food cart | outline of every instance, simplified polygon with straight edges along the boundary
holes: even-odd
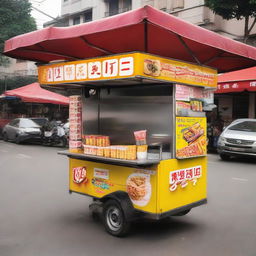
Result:
[[[39,81],[43,84],[56,83],[51,76],[53,70],[64,70],[64,75],[61,83],[64,85],[69,75],[73,76],[76,83],[81,74],[88,73],[88,79],[98,81],[105,79],[104,83],[97,83],[83,88],[82,96],[70,96],[70,150],[59,154],[68,155],[70,164],[69,171],[70,182],[69,186],[70,192],[75,192],[93,197],[94,201],[91,208],[101,207],[103,211],[105,225],[110,234],[119,235],[124,233],[130,220],[143,217],[158,219],[177,214],[182,215],[188,213],[191,208],[207,203],[206,118],[201,105],[205,88],[214,88],[216,84],[216,71],[210,68],[182,62],[143,53],[137,52],[128,54],[114,55],[101,58],[47,65],[39,67]],[[102,68],[102,73],[97,74],[97,78],[89,78]],[[113,84],[112,80],[119,79],[118,83]],[[192,103],[197,105],[192,111]],[[71,67],[70,74],[65,73]],[[75,70],[79,71],[74,78]],[[142,137],[138,139],[137,132]],[[126,83],[122,85],[124,79]]]
[[[146,7],[104,20],[73,27],[73,38],[67,29],[53,28],[47,40],[45,37],[46,31],[41,32],[44,38],[38,41],[39,32],[35,32],[34,38],[29,34],[21,43],[14,46],[11,41],[6,44],[5,53],[10,56],[19,56],[28,59],[41,59],[38,71],[40,84],[44,84],[66,88],[77,87],[82,89],[82,94],[70,96],[70,149],[59,153],[69,157],[69,191],[92,197],[91,211],[101,214],[106,230],[114,236],[122,236],[127,232],[132,221],[142,218],[162,219],[170,216],[185,215],[193,208],[207,203],[207,156],[206,120],[204,108],[213,98],[213,91],[217,84],[217,68],[221,67],[222,71],[255,63],[256,51],[248,46],[247,52],[251,56],[243,56],[244,52],[228,51],[225,43],[229,43],[229,48],[242,45],[187,23],[150,7]],[[176,32],[179,43],[171,54],[163,44],[161,48],[152,36],[153,32],[170,42]],[[72,38],[74,46],[80,45],[80,38],[86,45],[88,52],[81,52],[79,61],[74,58],[77,50],[68,48]],[[126,37],[126,43],[121,36],[119,43],[109,37],[109,30],[113,37],[117,32]],[[227,53],[243,60],[239,63],[234,62],[232,58],[221,59]],[[205,44],[203,38],[216,37],[217,42]],[[178,24],[186,31],[187,35],[177,32]],[[44,63],[59,58],[66,60],[58,63]],[[171,34],[169,29],[167,24],[176,24]],[[135,35],[139,36],[142,32],[144,41],[142,44]],[[198,32],[196,39],[189,29]],[[199,62],[205,55],[209,61]],[[114,44],[116,48],[114,53],[109,50]],[[103,39],[107,47],[99,46]],[[173,59],[177,54],[181,56],[180,60]],[[126,33],[130,28],[133,34]],[[220,45],[217,39],[223,39]],[[218,53],[218,46],[221,50],[221,54]],[[191,44],[193,51],[187,46]],[[50,38],[55,32],[55,38]],[[97,41],[97,36],[102,39]],[[82,58],[83,54],[88,58]],[[202,64],[208,62],[208,66]]]

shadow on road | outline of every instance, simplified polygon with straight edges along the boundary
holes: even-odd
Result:
[[[143,238],[143,240],[154,241],[160,240],[164,238],[177,237],[178,234],[195,232],[201,229],[201,225],[194,222],[187,217],[171,217],[158,221],[146,220],[142,220],[134,222],[129,233],[125,239]],[[70,227],[73,231],[74,226],[81,230],[77,232],[82,232],[81,236],[86,236],[90,234],[94,232],[101,232],[104,238],[106,233],[103,224],[100,218],[94,219],[88,211],[87,212],[71,213],[68,215],[63,216],[58,220],[62,222],[62,225],[66,225],[67,229]],[[89,234],[84,234],[88,232]]]
[[[252,164],[256,164],[256,158],[238,157],[234,157],[227,161],[224,161],[220,159],[217,159],[221,162],[226,163],[237,163]]]
[[[162,239],[165,237],[177,236],[177,234],[186,232],[194,231],[200,227],[196,224],[191,222],[185,217],[171,217],[158,221],[148,221],[146,220],[134,223],[131,230],[130,236],[137,237],[143,237],[147,239],[157,240],[158,239]]]

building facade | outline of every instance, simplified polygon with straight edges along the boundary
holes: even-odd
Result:
[[[0,78],[6,77],[21,76],[37,76],[37,69],[34,63],[35,62],[21,60],[10,58],[9,59],[10,62],[8,66],[0,66]]]

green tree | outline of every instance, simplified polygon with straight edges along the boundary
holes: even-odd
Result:
[[[256,22],[256,0],[205,0],[205,5],[210,8],[213,12],[219,15],[224,19],[229,20],[235,18],[238,20],[245,19],[244,32],[244,42],[246,42],[247,41],[254,26]],[[249,24],[249,20],[250,16],[253,20],[251,24]]]
[[[37,77],[35,76],[14,76],[12,77],[8,77],[0,78],[0,95],[6,90],[10,90],[24,86],[32,83],[38,81]]]
[[[31,31],[36,30],[36,23],[34,19],[31,15],[31,3],[27,0],[0,0],[0,53],[2,53],[4,49],[4,42],[10,38]],[[0,54],[0,65],[6,65],[8,62],[7,58],[4,55]]]

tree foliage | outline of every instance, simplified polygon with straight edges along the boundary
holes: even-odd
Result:
[[[38,81],[37,77],[35,76],[16,76],[12,77],[7,77],[0,79],[0,94],[1,94],[6,90],[10,90],[24,86],[32,83]]]
[[[244,41],[246,42],[250,34],[250,33],[256,22],[256,0],[205,0],[205,5],[210,8],[213,12],[219,15],[224,19],[229,20],[234,18],[238,20],[245,19],[244,34]],[[249,25],[249,19],[250,17],[254,19],[251,25]]]
[[[0,0],[0,52],[2,53],[4,49],[4,42],[10,38],[31,31],[36,30],[36,23],[34,19],[31,15],[31,3],[27,0]],[[4,65],[6,62],[6,58],[0,54],[0,65]]]

